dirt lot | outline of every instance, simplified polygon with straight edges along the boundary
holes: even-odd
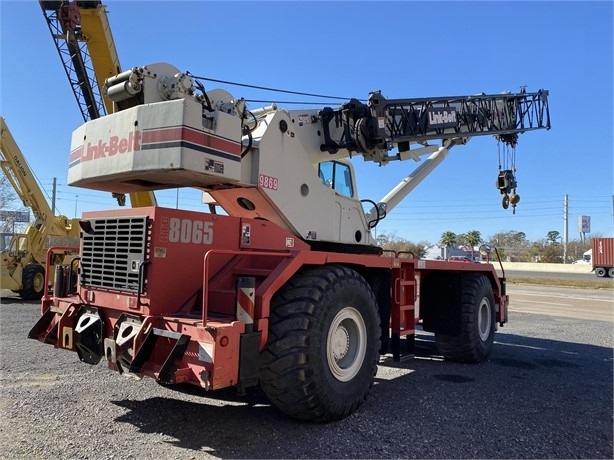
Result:
[[[104,364],[94,367],[78,362],[77,355],[25,338],[39,316],[39,305],[4,296],[0,305],[0,457],[37,459],[64,458],[112,459],[281,458],[613,458],[613,323],[608,321],[585,320],[511,310],[510,324],[499,330],[490,360],[476,366],[443,362],[438,356],[431,335],[421,334],[415,358],[395,363],[385,356],[380,365],[375,388],[359,411],[343,421],[325,425],[298,423],[275,410],[257,390],[242,398],[230,391],[215,393],[170,391],[149,379],[131,381],[108,370]]]

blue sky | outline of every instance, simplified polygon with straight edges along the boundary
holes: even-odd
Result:
[[[549,89],[552,129],[521,134],[516,153],[518,192],[522,198],[515,212],[501,208],[501,195],[494,185],[498,170],[497,142],[491,137],[473,138],[467,145],[453,148],[448,159],[379,224],[377,231],[414,241],[437,242],[444,231],[460,233],[478,229],[484,238],[501,231],[523,231],[530,240],[541,239],[552,229],[564,233],[563,198],[569,196],[569,239],[578,239],[578,215],[591,216],[591,234],[614,235],[613,189],[613,2],[544,2],[328,1],[225,2],[109,1],[105,2],[122,69],[164,61],[195,75],[241,83],[364,100],[370,91],[379,90],[388,98],[451,96],[517,91],[523,85],[530,91]],[[66,186],[71,134],[83,121],[38,2],[0,0],[0,111],[49,197],[54,176],[58,179],[58,210],[69,217],[87,210],[114,208],[117,204],[108,194]],[[417,165],[413,161],[395,162],[383,167],[356,159],[360,198],[379,200]],[[179,207],[204,210],[198,191],[184,189],[179,192]],[[272,95],[244,87],[219,85],[238,97],[261,99]],[[175,207],[178,195],[174,191],[156,192],[160,205]]]

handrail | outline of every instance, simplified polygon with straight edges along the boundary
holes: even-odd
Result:
[[[208,305],[208,289],[207,287],[209,279],[209,264],[213,257],[217,255],[238,255],[245,256],[243,255],[255,256],[270,256],[286,258],[292,256],[292,251],[269,251],[247,250],[237,250],[215,249],[211,249],[204,255],[203,278],[202,314],[201,322],[204,328],[206,324]]]
[[[66,251],[78,253],[80,247],[68,246],[53,246],[48,249],[46,255],[45,283],[44,290],[43,298],[43,302],[50,300],[49,291],[49,278],[50,274],[51,258],[53,254],[58,251],[65,251],[65,255],[67,255]]]

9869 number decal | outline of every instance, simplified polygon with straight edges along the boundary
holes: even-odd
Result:
[[[268,176],[263,174],[259,174],[259,186],[265,188],[276,190],[278,189],[278,179],[274,177]]]

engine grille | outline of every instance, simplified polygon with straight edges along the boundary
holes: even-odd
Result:
[[[147,216],[132,217],[89,219],[93,231],[83,233],[81,244],[81,284],[90,287],[97,287],[137,293],[142,293],[144,276],[139,280],[139,269],[146,261],[147,238]]]

